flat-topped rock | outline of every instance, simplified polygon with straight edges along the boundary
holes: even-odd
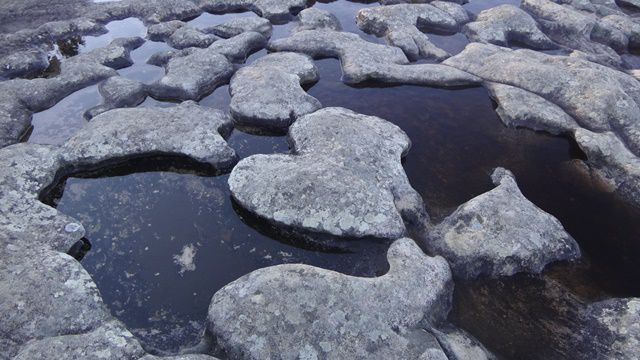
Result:
[[[507,170],[498,167],[491,176],[496,188],[470,200],[459,207],[430,233],[427,246],[431,252],[444,256],[449,262],[456,277],[472,279],[482,275],[492,277],[509,276],[519,272],[540,273],[548,263],[561,260],[577,259],[580,255],[579,247],[557,219],[541,210],[522,195],[512,174]]]
[[[218,0],[195,0],[204,11],[213,12],[226,12],[242,10],[249,10],[273,22],[283,22],[289,19],[291,14],[299,11],[307,7],[307,2],[304,0],[226,0],[222,1]]]
[[[63,145],[63,155],[66,161],[76,167],[85,165],[92,166],[107,161],[160,154],[186,156],[200,162],[209,164],[219,170],[226,170],[235,164],[237,156],[224,140],[229,134],[232,127],[230,117],[222,111],[199,106],[195,102],[189,101],[173,107],[163,108],[131,108],[117,109],[98,115],[74,136]]]
[[[224,38],[228,38],[239,35],[244,32],[256,32],[268,39],[271,35],[273,26],[269,20],[258,17],[235,17],[221,24],[210,27],[203,30],[204,32],[211,33]]]
[[[205,33],[197,29],[187,26],[183,26],[175,30],[167,40],[167,43],[172,47],[178,49],[182,49],[190,47],[194,47],[203,48],[207,47],[220,38],[217,37],[217,36]]]
[[[446,11],[455,11],[444,6],[444,10],[429,4],[399,4],[369,8],[364,8],[358,11],[356,21],[359,28],[366,32],[379,36],[384,36],[389,44],[401,48],[410,60],[416,60],[420,58],[442,60],[450,56],[447,52],[434,45],[422,31],[431,30],[455,33],[468,18],[460,19],[460,14],[467,14],[458,4],[450,4],[451,7],[458,6],[461,10],[455,18]]]
[[[187,26],[187,23],[180,20],[172,20],[170,21],[164,22],[157,24],[150,25],[147,29],[147,38],[152,41],[165,41],[177,30],[182,27]]]
[[[168,53],[162,53],[162,57],[151,60],[155,64],[164,64],[166,75],[157,82],[149,85],[149,92],[156,99],[199,100],[229,80],[234,71],[232,62],[243,61],[250,53],[266,46],[266,39],[257,32],[245,32],[229,39],[216,41],[210,46],[204,49],[196,49],[190,48],[183,51],[175,51]]]
[[[441,257],[427,257],[411,239],[405,238],[393,243],[388,252],[390,271],[385,275],[374,278],[359,278],[301,264],[280,265],[257,270],[227,285],[215,294],[209,308],[207,327],[219,346],[228,356],[239,359],[265,359],[269,358],[290,359],[330,358],[335,359],[383,359],[396,358],[411,359],[424,358],[447,359],[434,336],[423,330],[445,318],[450,306],[452,283],[447,263]]]
[[[372,237],[386,239],[395,239],[407,233],[403,217],[408,221],[421,224],[427,218],[421,198],[410,185],[400,161],[409,149],[410,141],[400,128],[380,118],[359,114],[343,108],[325,108],[299,118],[289,129],[289,139],[293,147],[293,154],[256,155],[243,159],[232,171],[229,182],[232,195],[239,204],[251,212],[273,223],[289,227],[301,232],[321,233],[341,237]]]
[[[20,360],[43,359],[52,358],[63,360],[90,359],[118,359],[137,360],[145,354],[143,348],[131,333],[117,320],[112,320],[95,329],[85,333],[56,336],[28,342],[13,359]]]
[[[119,76],[115,76],[108,79],[99,85],[99,91],[103,98],[103,104],[88,110],[84,115],[85,118],[90,119],[106,111],[117,108],[130,107],[135,107],[144,101],[147,95],[147,89],[146,85],[140,82]]]
[[[341,31],[342,27],[337,17],[333,14],[327,11],[313,7],[301,11],[298,15],[299,23],[295,30],[297,31],[306,30],[326,29],[329,30]]]
[[[464,34],[472,41],[487,43],[508,47],[510,44],[519,45],[523,44],[534,49],[552,49],[557,47],[538,27],[534,19],[524,11],[512,5],[501,5],[481,12],[474,22],[466,24],[463,29]]]
[[[293,53],[283,52],[270,54],[258,59],[250,65],[239,70],[230,81],[230,90],[231,98],[230,111],[236,124],[261,128],[268,128],[279,129],[286,128],[299,117],[319,109],[321,105],[319,101],[306,93],[301,85],[312,83],[318,80],[318,71],[312,59],[305,55]]]
[[[291,37],[272,41],[269,45],[269,49],[275,51],[286,51],[301,52],[316,58],[332,57],[340,59],[343,75],[343,82],[350,84],[355,84],[367,81],[377,81],[385,83],[409,83],[418,85],[451,86],[461,86],[478,84],[480,79],[463,71],[437,64],[424,64],[408,65],[409,61],[399,48],[368,42],[353,33],[333,31],[326,30],[304,30],[294,33]]]
[[[77,261],[68,255],[36,247],[26,247],[21,243],[7,245],[5,241],[0,241],[1,246],[0,250],[3,260],[0,266],[0,309],[3,315],[0,319],[0,327],[4,330],[0,333],[4,342],[13,343],[12,347],[3,349],[3,354],[9,356],[15,355],[20,347],[29,341],[70,334],[75,334],[90,331],[102,325],[110,316],[92,279]],[[32,359],[36,357],[26,357]]]

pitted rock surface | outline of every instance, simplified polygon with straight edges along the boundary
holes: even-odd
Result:
[[[608,357],[625,360],[632,360],[637,358],[637,350],[640,345],[640,298],[614,298],[589,305],[588,317],[591,321],[595,321],[609,331],[613,341],[608,346],[609,348],[606,354]],[[602,339],[587,338],[586,341],[597,341]]]
[[[164,77],[154,84],[149,85],[149,92],[155,98],[164,99],[199,100],[219,86],[227,82],[232,75],[234,70],[232,62],[244,61],[248,54],[265,46],[267,41],[261,34],[254,32],[245,32],[228,39],[216,41],[210,46],[204,49],[195,49],[191,48],[176,52],[165,53],[159,58],[152,58],[150,62],[157,65],[165,64],[166,73]]]
[[[218,340],[218,345],[231,357],[239,359],[265,359],[269,358],[290,359],[308,358],[357,359],[421,358],[448,359],[435,338],[422,330],[445,318],[449,308],[452,288],[451,276],[447,263],[441,257],[427,257],[411,239],[405,238],[393,243],[388,252],[390,271],[384,276],[373,278],[358,278],[305,265],[291,264],[274,266],[254,271],[227,285],[215,294],[210,305],[207,324],[208,330]]]
[[[166,155],[184,155],[201,162],[207,163],[220,170],[227,170],[236,163],[237,157],[233,149],[228,146],[224,139],[231,132],[231,120],[228,115],[219,110],[199,106],[195,102],[189,101],[174,107],[164,108],[136,108],[116,109],[97,116],[74,136],[63,145],[63,156],[67,162],[76,166],[99,164],[106,161],[161,154]]]
[[[509,46],[509,44],[523,44],[534,49],[552,49],[557,47],[538,27],[534,19],[524,11],[512,5],[501,5],[481,12],[474,22],[466,24],[463,29],[464,34],[472,41],[486,43],[490,43],[501,46]]]
[[[0,250],[3,260],[0,266],[0,309],[3,315],[0,319],[0,334],[4,341],[8,340],[15,345],[2,351],[8,355],[17,354],[18,348],[29,341],[70,334],[75,334],[93,330],[110,317],[109,313],[102,301],[99,291],[89,275],[76,260],[66,254],[26,246],[20,242],[6,244],[7,240],[3,240]]]
[[[424,64],[408,65],[409,61],[399,48],[367,42],[354,33],[326,30],[304,30],[294,33],[291,37],[272,41],[269,45],[269,49],[273,51],[288,51],[305,53],[315,58],[331,57],[340,59],[343,73],[343,81],[348,84],[356,84],[370,80],[386,83],[394,83],[439,86],[461,86],[478,84],[480,79],[470,74],[451,67],[438,64]]]
[[[380,118],[359,114],[343,108],[325,108],[300,118],[290,127],[289,139],[293,147],[293,155],[256,155],[243,159],[233,170],[229,179],[231,193],[238,203],[251,212],[276,224],[291,227],[301,232],[322,233],[342,237],[371,237],[387,239],[396,239],[407,233],[403,217],[408,221],[422,223],[427,217],[421,198],[410,185],[400,162],[410,147],[410,140],[400,128]]]
[[[239,70],[232,78],[230,84],[231,103],[230,110],[235,122],[240,125],[269,128],[286,128],[299,117],[319,109],[321,105],[319,101],[306,93],[300,85],[316,82],[318,78],[318,71],[312,59],[305,55],[283,52],[270,54],[257,60],[250,65]]]
[[[549,262],[580,258],[580,248],[557,219],[541,210],[522,195],[512,174],[507,170],[498,167],[491,176],[497,188],[472,199],[462,205],[441,223],[437,225],[429,236],[427,246],[431,252],[444,256],[450,263],[454,274],[459,278],[472,279],[482,275],[493,277],[509,276],[519,272],[540,273]]]

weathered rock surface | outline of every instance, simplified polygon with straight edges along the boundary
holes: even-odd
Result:
[[[339,21],[335,15],[327,11],[316,8],[309,8],[301,11],[298,15],[299,23],[295,31],[308,30],[325,29],[330,30],[341,31],[342,27]]]
[[[165,41],[177,30],[187,25],[185,22],[178,20],[172,20],[170,21],[164,22],[157,24],[152,25],[148,27],[147,32],[147,39],[154,41]]]
[[[264,359],[269,358],[292,359],[332,358],[337,359],[387,359],[392,358],[415,359],[420,358],[447,359],[434,336],[422,330],[445,318],[449,308],[452,288],[451,276],[447,264],[441,257],[427,257],[411,239],[404,238],[392,243],[388,253],[390,269],[386,275],[375,278],[359,278],[305,265],[281,265],[257,270],[229,284],[215,294],[210,305],[207,326],[210,333],[216,338],[218,346],[231,357],[239,359]]]
[[[33,49],[35,50],[19,51],[0,58],[0,80],[18,77],[25,77],[34,76],[44,71],[49,65],[49,60],[46,52],[40,49]]]
[[[587,318],[597,322],[601,326],[605,327],[613,337],[613,341],[609,346],[608,357],[613,358],[627,360],[637,359],[637,350],[640,346],[640,298],[635,298],[617,299],[616,298],[592,304],[589,307]],[[601,339],[596,338],[588,340],[597,341]]]
[[[137,360],[146,353],[133,335],[121,324],[116,320],[112,320],[87,333],[64,335],[29,342],[23,347],[14,359],[19,360],[51,359],[68,360],[76,360],[85,359],[89,360],[108,359],[116,359]]]
[[[239,35],[244,32],[256,32],[268,39],[271,35],[273,26],[269,20],[258,17],[237,17],[215,26],[204,29],[203,32],[211,33],[224,38],[228,38]]]
[[[299,11],[307,7],[307,2],[304,0],[227,0],[223,1],[217,0],[195,0],[204,11],[213,12],[228,12],[240,10],[249,10],[254,12],[260,16],[275,22],[285,21],[294,13]]]
[[[512,174],[507,170],[498,167],[491,176],[497,188],[472,199],[462,205],[431,232],[426,246],[434,253],[444,256],[449,262],[456,277],[472,279],[482,275],[493,277],[509,276],[519,272],[540,273],[549,262],[579,258],[580,254],[579,246],[564,229],[557,219],[541,210],[522,195]]]
[[[30,126],[32,113],[48,109],[65,97],[76,91],[117,74],[114,68],[129,66],[132,62],[129,55],[130,51],[140,46],[145,41],[140,38],[124,38],[114,40],[109,46],[91,51],[71,58],[62,64],[60,74],[54,78],[20,79],[16,79],[0,83],[0,148],[17,142]]]
[[[93,165],[107,161],[158,154],[187,156],[199,162],[207,163],[220,170],[226,170],[235,164],[237,157],[233,149],[228,146],[224,139],[231,131],[231,119],[224,112],[214,109],[202,107],[189,100],[175,107],[163,108],[138,108],[116,109],[97,116],[74,136],[63,145],[63,155],[66,161],[76,166]]]
[[[163,99],[198,100],[229,80],[234,70],[232,62],[244,61],[248,54],[265,46],[267,41],[261,34],[254,32],[245,32],[228,39],[216,41],[210,46],[204,49],[195,49],[191,48],[176,52],[165,53],[159,58],[151,59],[152,64],[165,64],[166,73],[164,77],[154,84],[149,85],[149,92],[154,98]]]
[[[231,97],[230,112],[237,124],[248,126],[280,129],[286,128],[299,117],[319,109],[321,105],[319,101],[305,92],[301,85],[318,81],[318,71],[312,59],[305,55],[284,52],[270,54],[257,60],[250,65],[239,70],[232,78],[230,84],[230,91]]]
[[[145,85],[137,81],[118,76],[114,76],[101,83],[99,87],[99,91],[103,98],[103,104],[88,110],[84,115],[88,120],[106,111],[117,108],[130,107],[134,107],[143,102],[147,95],[147,89]]]
[[[445,61],[445,64],[455,67],[493,82],[507,86],[489,84],[490,88],[499,105],[498,112],[509,125],[519,113],[526,115],[517,119],[519,125],[556,133],[575,133],[579,128],[594,133],[611,134],[606,136],[587,137],[583,138],[585,152],[591,152],[592,163],[612,180],[627,199],[635,203],[639,199],[637,173],[634,166],[620,166],[624,164],[634,163],[640,153],[640,83],[632,76],[592,62],[572,57],[552,56],[528,50],[511,50],[491,45],[472,43],[461,53]],[[534,113],[522,107],[530,105],[538,106]]]
[[[501,46],[508,46],[511,44],[523,44],[534,49],[552,49],[558,47],[538,28],[534,19],[524,11],[512,5],[501,5],[481,12],[475,21],[465,25],[463,29],[464,34],[472,41],[486,43],[490,43]]]
[[[175,30],[167,40],[167,43],[174,48],[181,49],[192,47],[196,47],[203,48],[207,47],[220,38],[216,37],[218,36],[204,33],[197,29],[187,26],[183,26]]]
[[[359,28],[366,32],[379,36],[385,36],[389,44],[401,48],[410,60],[415,60],[422,58],[442,60],[451,55],[434,45],[422,31],[431,30],[455,33],[460,28],[461,24],[469,20],[468,18],[460,19],[459,14],[467,14],[462,8],[456,19],[447,12],[429,4],[398,4],[371,8],[366,8],[359,10],[356,19]],[[454,3],[449,6],[460,6]]]
[[[51,337],[90,331],[100,326],[110,315],[103,303],[97,288],[89,275],[76,260],[65,254],[47,250],[42,250],[32,247],[25,247],[24,243],[11,244],[1,241],[2,245],[0,251],[3,260],[0,266],[0,309],[3,315],[0,319],[0,337],[12,343],[12,347],[3,349],[3,353],[8,357],[17,352],[19,347],[31,339],[38,340]],[[26,357],[31,359],[36,357]]]
[[[16,144],[0,150],[0,165],[3,170],[0,174],[0,233],[8,237],[21,239],[21,241],[65,252],[85,234],[83,226],[76,220],[59,212],[55,209],[44,204],[38,200],[39,193],[47,186],[53,182],[58,170],[63,167],[63,161],[58,149],[52,146],[31,144]]]
[[[291,37],[272,41],[269,45],[269,49],[275,51],[286,51],[301,52],[316,58],[331,57],[340,59],[343,73],[343,82],[350,84],[356,84],[370,80],[388,83],[407,83],[419,85],[442,86],[461,86],[478,84],[480,79],[463,71],[437,64],[426,64],[408,65],[408,60],[401,50],[395,47],[367,42],[355,34],[351,33],[328,30],[305,30],[294,33]]]
[[[233,170],[229,179],[231,193],[238,203],[251,212],[274,223],[290,227],[303,232],[322,233],[342,237],[371,237],[389,239],[395,239],[407,233],[403,219],[420,223],[427,219],[421,198],[410,185],[399,160],[409,150],[410,140],[400,128],[380,118],[358,114],[344,108],[325,108],[300,118],[290,127],[289,138],[293,146],[294,155],[256,155],[243,159]]]

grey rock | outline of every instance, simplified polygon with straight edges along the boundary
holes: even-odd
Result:
[[[196,47],[203,48],[207,47],[220,38],[214,35],[206,34],[199,30],[188,26],[179,27],[179,28],[167,39],[167,43],[174,48],[178,49],[182,49],[190,47]]]
[[[58,171],[64,167],[62,158],[57,147],[43,145],[27,144],[20,143],[0,149],[0,164],[3,170],[0,177],[0,233],[8,237],[17,238],[26,244],[37,244],[42,247],[67,252],[86,232],[77,220],[63,214],[39,201],[37,195],[53,182]],[[70,223],[77,226],[68,226]]]
[[[640,83],[634,78],[626,74],[595,63],[571,57],[548,55],[526,49],[512,50],[487,44],[472,43],[461,53],[448,59],[444,63],[480,77],[488,81],[511,85],[533,93],[555,104],[562,109],[582,127],[596,132],[614,131],[627,147],[634,153],[640,153]]]
[[[596,15],[576,10],[569,5],[560,4],[547,0],[523,0],[521,8],[532,15],[546,35],[552,40],[568,48],[591,54],[590,59],[599,63],[609,66],[620,68],[622,63],[620,58],[614,50],[609,46],[609,38],[593,37],[594,29],[597,29],[598,19]],[[597,42],[605,39],[605,44]]]
[[[443,1],[438,0],[434,1],[430,1],[429,4],[443,11],[448,14],[459,24],[463,24],[468,22],[471,20],[471,16],[467,10],[463,7],[461,2],[451,1],[447,0]]]
[[[177,30],[187,25],[185,22],[178,20],[171,20],[173,21],[164,22],[157,24],[152,25],[148,27],[147,32],[147,39],[154,41],[165,41]]]
[[[450,56],[447,52],[435,46],[421,30],[434,30],[451,32],[455,33],[460,27],[461,23],[447,12],[429,4],[399,4],[393,5],[360,9],[357,14],[356,19],[358,27],[364,31],[379,36],[385,36],[390,45],[400,47],[411,61],[422,58],[442,60]],[[454,3],[450,6],[459,6]],[[464,14],[464,9],[460,8]],[[469,18],[462,20],[463,22]]]
[[[341,31],[342,27],[337,17],[333,14],[324,10],[316,8],[309,8],[301,11],[298,15],[299,23],[295,31],[308,30],[325,29],[330,30]]]
[[[63,360],[89,360],[114,359],[137,360],[146,353],[133,335],[121,324],[116,319],[105,323],[101,326],[87,333],[64,335],[32,341],[26,344],[14,358],[16,360],[56,359]]]
[[[228,38],[239,35],[244,32],[256,32],[268,39],[271,35],[273,26],[269,20],[258,17],[238,17],[227,21],[222,24],[207,28],[203,30],[204,32],[211,33],[224,38]]]
[[[633,8],[640,9],[640,0],[618,0],[619,3]]]
[[[640,346],[640,298],[635,298],[617,299],[615,298],[596,303],[590,305],[587,317],[609,331],[613,338],[613,342],[608,345],[609,350],[606,354],[608,358],[612,358],[624,360],[634,360],[638,358],[637,350]],[[598,341],[597,337],[596,339],[587,339],[587,341]]]
[[[0,58],[0,79],[8,79],[18,77],[27,77],[36,75],[46,70],[49,65],[49,60],[46,52],[40,49],[34,49],[36,50],[19,51]]]
[[[498,167],[491,175],[496,188],[470,200],[459,207],[441,223],[437,225],[429,236],[427,246],[431,252],[444,256],[449,262],[456,277],[467,279],[473,279],[482,275],[492,277],[509,276],[519,272],[540,273],[549,262],[580,258],[580,248],[557,219],[541,210],[523,196],[518,187],[512,174],[507,170]]]
[[[50,108],[65,97],[76,91],[118,74],[113,68],[131,65],[130,51],[141,45],[143,40],[139,38],[115,39],[109,46],[88,52],[69,59],[62,65],[60,74],[54,78],[18,79],[11,80],[0,83],[0,146],[5,146],[18,142],[23,134],[28,130],[31,122],[31,113],[40,111]]]
[[[307,7],[307,2],[304,0],[226,0],[222,1],[218,0],[196,0],[203,10],[210,12],[227,12],[241,10],[250,10],[261,16],[274,22],[287,21],[291,14],[301,10]]]
[[[117,108],[130,107],[135,107],[144,101],[147,95],[147,89],[145,85],[137,81],[117,76],[113,76],[99,85],[99,90],[104,100],[103,104],[88,110],[84,115],[88,120],[106,111]]]
[[[597,171],[598,175],[605,180],[626,200],[640,207],[640,159],[627,148],[613,132],[606,132],[598,133],[580,128],[575,131],[574,136],[577,143],[587,156],[590,166]]]
[[[410,141],[400,128],[380,118],[363,115],[341,108],[325,108],[299,118],[289,129],[289,139],[293,147],[293,154],[256,155],[243,159],[232,171],[229,182],[232,195],[239,204],[251,212],[273,223],[292,228],[300,232],[318,233],[341,237],[370,237],[388,239],[395,239],[405,235],[406,229],[402,218],[411,223],[422,224],[427,218],[421,198],[409,183],[400,161],[409,149]]]
[[[165,356],[161,357],[152,355],[146,355],[138,360],[219,360],[216,358],[208,355],[200,354],[184,354],[186,355]]]
[[[411,239],[404,238],[392,243],[388,253],[390,269],[386,275],[375,278],[359,278],[305,265],[289,264],[259,269],[227,285],[214,295],[209,309],[207,327],[219,345],[230,357],[240,359],[312,359],[321,358],[344,359],[388,359],[392,358],[413,359],[422,358],[447,359],[434,337],[422,330],[433,322],[442,321],[449,310],[452,287],[451,276],[447,264],[441,257],[427,257]]]
[[[230,92],[231,96],[230,111],[236,123],[245,126],[271,128],[286,128],[299,117],[317,110],[322,106],[319,101],[305,92],[301,85],[318,81],[318,71],[312,59],[305,55],[283,52],[270,54],[257,60],[250,65],[239,70],[230,81]]]
[[[227,144],[224,139],[231,132],[231,118],[220,110],[202,107],[189,100],[175,107],[161,108],[129,108],[112,110],[99,115],[63,145],[63,155],[66,161],[76,166],[94,166],[103,162],[158,154],[187,156],[197,161],[209,164],[220,170],[227,170],[237,162],[237,155]]]
[[[640,48],[640,23],[627,16],[615,15],[610,15],[605,17],[601,18],[599,23],[615,29],[622,33],[626,39],[622,41],[627,43],[627,47],[623,50],[635,50]]]
[[[135,0],[120,0],[122,1],[105,2],[99,3],[94,5],[92,10],[84,15],[102,23],[115,19],[122,19],[130,17],[135,17],[141,19],[146,23],[154,24],[177,19],[186,19],[195,17],[202,13],[202,9],[194,1],[174,0],[147,0],[142,2]]]
[[[437,64],[426,64],[408,65],[408,60],[401,50],[395,47],[367,42],[355,34],[351,33],[328,30],[305,30],[294,33],[291,37],[272,41],[269,45],[269,50],[301,52],[316,58],[331,57],[340,58],[344,83],[355,84],[370,80],[388,83],[407,83],[419,85],[450,86],[474,85],[480,82],[479,78],[459,70]]]
[[[469,359],[480,360],[494,360],[497,358],[478,341],[466,332],[446,323],[444,326],[440,326],[429,330],[436,338],[445,353],[448,360],[465,360]]]
[[[3,315],[0,319],[0,337],[10,340],[16,347],[4,349],[9,355],[17,353],[18,347],[32,340],[38,340],[51,337],[90,331],[102,325],[110,316],[100,296],[99,291],[89,275],[76,260],[66,254],[25,246],[25,243],[10,244],[0,241],[2,245],[0,249],[3,260],[0,267],[0,309]]]
[[[464,34],[472,41],[486,43],[490,43],[501,46],[510,46],[510,44],[523,44],[534,49],[552,49],[558,47],[538,28],[534,19],[524,11],[512,5],[501,5],[490,9],[482,11],[474,22],[466,24],[463,29]]]
[[[163,99],[198,100],[210,93],[216,88],[229,80],[234,70],[232,62],[244,60],[248,54],[266,45],[266,39],[257,32],[246,32],[229,39],[217,41],[205,49],[187,49],[177,52],[163,53],[161,57],[154,59],[153,63],[161,63],[166,61],[166,75],[157,82],[149,85],[149,92],[154,98]]]
[[[485,84],[491,96],[498,105],[496,111],[503,123],[508,126],[514,127],[524,127],[538,131],[545,131],[555,135],[570,134],[579,127],[576,121],[558,106],[540,96],[530,92],[513,86],[489,82]]]

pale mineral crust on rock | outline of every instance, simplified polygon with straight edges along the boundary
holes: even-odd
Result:
[[[321,107],[320,102],[305,92],[301,85],[312,83],[318,81],[318,71],[312,59],[305,55],[294,53],[283,52],[270,54],[257,60],[250,65],[237,71],[231,80],[229,89],[231,97],[230,110],[236,124],[260,128],[273,129],[287,128],[299,117],[317,110]]]
[[[275,224],[292,228],[301,232],[318,233],[341,237],[370,237],[393,240],[402,236],[407,232],[404,220],[419,225],[428,220],[421,198],[410,185],[401,164],[401,159],[409,149],[410,140],[400,128],[380,118],[359,114],[343,108],[325,108],[299,118],[289,130],[289,139],[294,151],[292,155],[256,155],[243,159],[232,171],[229,181],[232,196],[245,209]]]
[[[387,359],[392,358],[415,359],[450,359],[434,335],[426,331],[443,322],[450,307],[452,284],[448,266],[442,258],[426,256],[411,239],[405,238],[393,242],[387,254],[391,269],[387,274],[374,278],[358,278],[305,265],[291,264],[275,266],[257,270],[227,285],[215,294],[209,308],[207,329],[217,340],[217,346],[229,356],[239,359],[260,359],[271,358],[290,359],[309,358],[356,359]],[[441,338],[453,338],[450,332]],[[469,339],[467,343],[472,345],[474,340]]]
[[[512,275],[519,272],[540,273],[547,264],[556,261],[580,258],[580,251],[577,243],[564,229],[558,220],[540,209],[524,197],[517,186],[514,176],[507,170],[499,168],[493,171],[492,177],[496,188],[470,200],[459,207],[430,233],[427,245],[430,251],[446,258],[451,265],[453,273],[459,278],[472,279],[482,276],[498,277]]]

